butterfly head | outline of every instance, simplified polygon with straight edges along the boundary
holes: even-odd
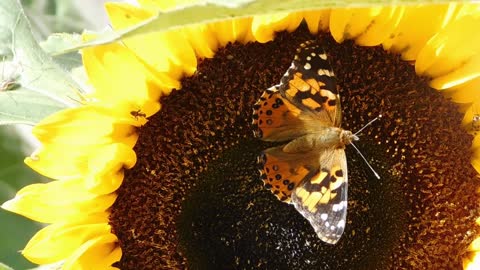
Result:
[[[358,141],[359,139],[359,137],[351,132],[352,131],[345,130],[341,130],[340,135],[340,141],[343,145],[347,145],[352,143],[354,141]]]

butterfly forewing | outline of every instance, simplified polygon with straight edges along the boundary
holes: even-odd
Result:
[[[340,112],[340,104],[335,75],[328,61],[326,53],[321,49],[319,45],[312,41],[307,41],[299,47],[291,65],[282,78],[278,88],[282,95],[286,97],[299,108],[303,111],[313,113],[317,118],[320,125],[339,126],[341,121]]]
[[[308,133],[305,127],[305,121],[302,121],[300,116],[302,113],[300,109],[283,97],[275,86],[265,91],[254,106],[253,119],[254,134],[257,137],[267,141],[284,141],[293,139]]]

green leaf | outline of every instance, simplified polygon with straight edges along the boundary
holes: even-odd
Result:
[[[60,51],[66,48],[74,46],[76,44],[81,43],[81,35],[77,34],[60,33],[56,33],[51,35],[44,41],[40,42],[40,45],[44,51],[50,54],[55,52]],[[81,58],[79,53],[75,52],[71,52],[71,53],[54,56],[53,59],[65,69],[70,70],[82,66]]]
[[[29,24],[19,3],[14,0],[0,0],[0,41],[4,41],[0,46],[0,51],[10,51],[14,64],[18,66],[19,70],[15,76],[6,77],[3,73],[0,91],[0,104],[2,104],[0,116],[0,124],[24,123],[33,124],[52,113],[61,109],[77,105],[73,97],[80,91],[78,86],[68,73],[47,54],[41,48],[33,36]],[[13,84],[21,86],[13,89],[4,86]],[[3,61],[1,71],[5,70],[5,65],[12,64]]]
[[[183,6],[164,12],[160,12],[155,16],[145,21],[131,27],[117,31],[107,31],[99,34],[96,39],[81,43],[74,46],[57,51],[55,54],[61,54],[79,50],[83,48],[115,42],[132,36],[154,32],[162,32],[193,24],[212,22],[236,18],[282,12],[289,12],[340,7],[363,7],[376,5],[401,4],[417,4],[427,2],[422,0],[399,0],[394,2],[391,0],[345,0],[341,1],[333,0],[255,0],[211,0],[207,1],[197,1],[195,5]],[[434,0],[429,2],[440,3],[449,1],[443,0]]]
[[[70,47],[81,42],[82,41],[81,37],[82,36],[78,34],[60,33],[56,33],[51,35],[47,38],[47,40],[40,42],[40,45],[45,52],[50,53],[61,50],[62,49],[68,47]]]
[[[11,126],[0,126],[0,133],[0,169],[0,204],[8,200],[13,198],[18,190],[23,187],[30,184],[47,181],[44,177],[40,175],[27,166],[24,162],[25,155],[33,150],[33,146],[26,142],[19,128]],[[28,219],[22,216],[12,213],[0,208],[0,237],[1,241],[0,248],[0,261],[1,261],[16,269],[26,269],[35,266],[26,260],[19,251],[23,249],[28,241],[34,234],[37,231],[43,227],[41,224]]]
[[[11,124],[23,124],[34,125],[46,116],[47,116],[65,108],[64,106],[43,94],[34,92],[29,89],[21,87],[11,91],[6,91],[0,95],[0,104],[2,104],[2,111],[0,111],[0,125]]]

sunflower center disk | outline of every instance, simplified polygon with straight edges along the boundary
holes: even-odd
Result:
[[[135,150],[138,154],[137,166],[127,172],[117,200],[112,210],[111,223],[123,249],[123,257],[117,266],[123,269],[179,269],[187,267],[193,269],[248,269],[257,268],[282,269],[460,269],[469,244],[479,232],[474,220],[479,216],[477,188],[479,181],[470,163],[472,137],[461,129],[462,115],[452,103],[427,85],[427,80],[417,77],[412,66],[379,47],[359,47],[350,42],[336,44],[328,34],[317,37],[328,55],[338,80],[343,112],[342,128],[355,131],[380,114],[383,118],[363,131],[357,145],[382,178],[377,180],[354,150],[347,146],[349,189],[347,224],[341,240],[335,245],[327,245],[319,239],[308,222],[290,205],[281,202],[263,187],[256,165],[256,157],[263,150],[274,145],[253,138],[251,122],[253,105],[264,90],[279,82],[294,56],[298,44],[313,38],[304,28],[292,33],[280,33],[274,41],[266,44],[234,44],[218,51],[214,59],[202,60],[195,75],[182,81],[183,88],[162,99],[162,110],[143,127]]]

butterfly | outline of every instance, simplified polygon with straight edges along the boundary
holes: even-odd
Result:
[[[335,75],[330,65],[326,54],[315,41],[306,41],[298,47],[291,65],[281,79],[280,84],[273,86],[265,91],[253,107],[253,127],[255,136],[265,141],[287,142],[283,145],[267,149],[258,157],[259,170],[265,186],[280,200],[294,205],[295,209],[309,221],[319,238],[326,243],[333,244],[337,243],[343,234],[346,225],[348,180],[345,147],[359,138],[351,132],[340,128],[342,117],[340,101]]]

